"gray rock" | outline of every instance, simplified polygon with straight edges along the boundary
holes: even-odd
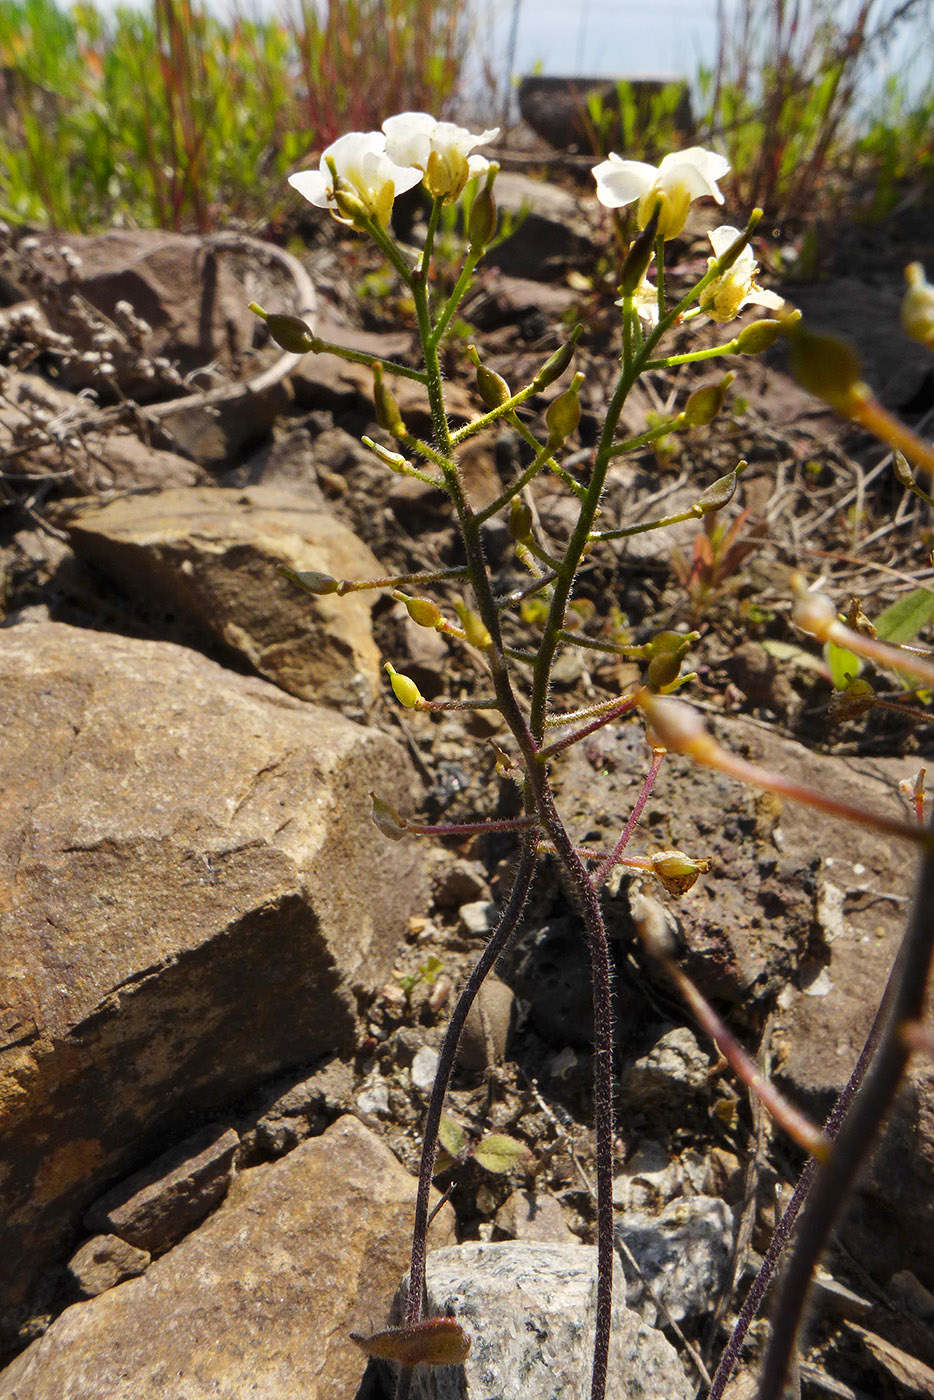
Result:
[[[382,569],[367,547],[330,513],[309,508],[301,496],[261,485],[240,490],[195,487],[119,499],[103,505],[84,506],[67,522],[73,547],[84,558],[133,591],[177,610],[209,635],[240,653],[259,673],[299,698],[331,704],[368,705],[379,683],[379,656],[371,631],[371,602],[366,594],[311,596],[279,575],[279,566],[352,578],[380,576]]]
[[[413,1087],[422,1091],[430,1091],[436,1075],[439,1059],[438,1051],[428,1046],[422,1046],[414,1057],[411,1068],[411,1076]]]
[[[223,1203],[205,1223],[139,1277],[63,1312],[49,1331],[0,1373],[0,1400],[216,1400],[344,1400],[355,1395],[365,1362],[348,1333],[371,1331],[382,1322],[408,1252],[415,1183],[384,1144],[354,1118],[345,1117],[279,1161],[242,1172]],[[432,1226],[432,1241],[446,1245],[454,1239],[453,1210],[445,1204]]]
[[[583,1400],[589,1396],[594,1327],[596,1249],[579,1245],[512,1243],[472,1244],[436,1251],[428,1260],[426,1316],[453,1315],[471,1337],[471,1348],[463,1367],[417,1367],[414,1373],[412,1400],[462,1400],[466,1396],[496,1396],[500,1400]],[[626,1306],[624,1278],[617,1263],[607,1399],[686,1400],[691,1392],[677,1354],[661,1333],[647,1326]],[[401,1320],[405,1295],[405,1283],[393,1305],[393,1317]]]
[[[725,1202],[718,1198],[691,1196],[675,1200],[655,1217],[630,1210],[617,1219],[615,1232],[635,1258],[645,1278],[675,1321],[701,1318],[712,1309],[725,1282],[732,1252],[733,1217]],[[641,1279],[634,1275],[623,1258],[627,1276],[627,1303],[638,1307],[648,1320],[655,1321],[656,1308]]]
[[[191,650],[41,622],[0,630],[0,879],[5,892],[0,920],[0,1099],[5,1113],[0,1158],[4,1197],[0,1255],[6,1262],[0,1292],[3,1341],[14,1335],[44,1268],[73,1251],[75,1226],[101,1191],[218,1109],[287,1067],[355,1048],[357,993],[380,986],[389,974],[400,928],[424,899],[418,843],[385,841],[369,819],[369,789],[408,794],[412,771],[398,746],[376,733],[285,695],[262,681],[229,673]]]
[[[461,905],[458,912],[460,925],[463,931],[470,936],[477,937],[486,935],[495,924],[499,911],[497,904],[486,900],[477,900]]]
[[[94,1297],[119,1283],[143,1273],[150,1263],[151,1257],[148,1251],[137,1248],[112,1234],[96,1235],[85,1242],[72,1257],[68,1265],[68,1273],[75,1288],[85,1298]]]
[[[240,1135],[217,1124],[210,1124],[144,1169],[111,1189],[92,1206],[84,1220],[89,1229],[108,1232],[153,1255],[164,1253],[200,1222],[224,1197],[232,1179]]]
[[[686,1027],[676,1027],[661,1037],[648,1054],[640,1058],[621,1076],[620,1088],[623,1099],[628,1108],[660,1111],[683,1110],[687,1103],[694,1105],[704,1098],[709,1082],[709,1057],[691,1030]]]

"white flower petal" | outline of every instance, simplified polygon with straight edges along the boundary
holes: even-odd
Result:
[[[708,239],[712,247],[715,257],[720,258],[741,235],[741,231],[731,226],[720,226],[708,232]]]
[[[325,176],[319,171],[308,170],[294,173],[288,178],[288,182],[302,196],[318,208],[329,208],[328,191],[330,187],[330,175]]]
[[[768,289],[756,287],[745,299],[746,303],[762,306],[771,309],[777,309],[784,305],[784,297]]]
[[[607,160],[599,163],[593,168],[592,173],[597,185],[597,198],[605,207],[616,208],[640,199],[654,188],[659,173],[656,168],[644,162],[624,160],[612,153]]]
[[[424,112],[407,112],[390,117],[383,122],[386,144],[386,151],[390,159],[402,166],[414,165],[424,170],[430,153],[434,128],[438,125],[434,117]]]

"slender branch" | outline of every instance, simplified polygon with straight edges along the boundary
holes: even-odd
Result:
[[[780,1400],[795,1346],[812,1272],[857,1174],[896,1095],[911,1053],[903,1032],[906,1025],[921,1019],[934,944],[934,853],[928,847],[923,852],[914,901],[899,956],[895,982],[876,1054],[862,1087],[845,1116],[828,1157],[818,1171],[798,1227],[796,1241],[788,1261],[773,1316],[771,1334],[763,1365],[759,1400]]]

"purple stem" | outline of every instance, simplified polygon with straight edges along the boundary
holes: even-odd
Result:
[[[635,829],[653,787],[665,754],[665,750],[655,749],[653,753],[652,763],[644,781],[642,789],[625,828],[612,852],[604,861],[592,877],[595,888],[599,889],[613,868],[619,861]]]

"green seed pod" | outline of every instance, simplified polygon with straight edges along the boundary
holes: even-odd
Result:
[[[533,380],[532,388],[538,391],[554,383],[567,369],[573,356],[577,341],[582,333],[583,327],[579,324],[574,328],[568,341],[562,346],[547,360]]]
[[[400,436],[406,432],[398,403],[394,395],[384,383],[381,368],[377,363],[373,365],[374,382],[374,399],[378,424],[394,436]]]
[[[782,323],[777,320],[767,318],[754,321],[742,329],[737,337],[736,352],[742,354],[755,355],[763,352],[774,344],[782,333]]]
[[[914,477],[907,459],[900,451],[896,450],[893,454],[893,470],[899,483],[911,490],[915,486]]]
[[[792,372],[801,386],[845,414],[851,412],[864,395],[860,358],[854,347],[838,337],[814,333],[797,323],[785,328],[789,349]]]
[[[525,501],[516,496],[511,504],[508,527],[511,538],[518,543],[527,543],[532,537],[532,528],[533,520],[531,510]]]
[[[733,471],[712,483],[699,497],[697,504],[703,514],[708,514],[721,509],[729,503],[735,493],[738,476],[737,472]]]
[[[476,386],[481,399],[486,408],[491,410],[499,407],[511,397],[511,390],[503,377],[482,364],[478,364],[476,371]]]
[[[419,626],[436,630],[443,624],[443,616],[439,607],[431,600],[408,596],[399,591],[394,591],[392,596],[399,601],[403,602],[411,619]]]
[[[389,675],[392,688],[396,697],[403,706],[408,709],[414,709],[423,706],[425,702],[415,682],[403,674],[397,672],[390,662],[386,662],[384,668]]]
[[[325,573],[314,571],[296,571],[280,565],[276,571],[282,576],[309,593],[317,595],[324,595],[336,593],[340,590],[341,584],[339,580]]]
[[[581,373],[576,373],[568,389],[554,399],[546,410],[545,419],[548,430],[548,445],[552,450],[570,437],[577,428],[581,417],[581,407],[578,390],[585,376]]]
[[[683,633],[671,630],[665,630],[654,635],[646,649],[646,656],[652,657],[663,654],[678,653],[682,658],[686,653],[692,644],[700,638],[698,632]]]
[[[649,689],[657,693],[663,692],[677,680],[680,672],[682,657],[676,650],[671,652],[661,652],[650,659],[646,674],[646,683]]]
[[[315,338],[311,329],[304,320],[296,316],[277,313],[267,313],[254,302],[249,304],[249,308],[266,323],[270,335],[274,342],[289,353],[302,355],[309,352],[314,348]]]
[[[702,387],[696,390],[687,398],[682,415],[684,422],[691,427],[706,426],[715,418],[722,408],[726,393],[736,376],[731,372],[724,376],[718,385]]]
[[[692,888],[700,874],[709,870],[709,861],[705,859],[695,859],[678,850],[666,850],[655,854],[651,858],[652,872],[669,894],[676,896],[682,895]]]
[[[471,645],[481,650],[489,649],[493,643],[491,634],[478,614],[462,602],[455,602],[454,606],[467,640]]]
[[[497,207],[492,191],[492,179],[488,176],[487,182],[474,198],[468,221],[468,238],[472,252],[479,252],[485,248],[495,233],[497,222]],[[494,167],[490,166],[491,171],[495,174]]]

